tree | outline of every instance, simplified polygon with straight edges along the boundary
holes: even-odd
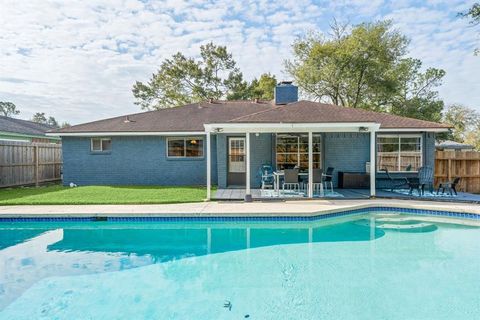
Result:
[[[231,86],[232,92],[227,95],[227,100],[251,100],[255,99],[268,100],[272,100],[273,98],[274,89],[277,83],[275,76],[269,73],[265,73],[260,76],[260,79],[254,78],[250,84],[241,77],[241,73],[239,79],[235,79]]]
[[[471,8],[465,12],[458,14],[462,17],[470,19],[470,24],[474,26],[479,25],[480,23],[480,3],[474,3]],[[480,49],[476,48],[478,49],[475,49],[475,53],[477,56],[480,52]]]
[[[20,113],[20,111],[16,109],[16,105],[14,103],[10,102],[4,102],[0,101],[0,115],[6,116],[7,117],[11,117]]]
[[[32,121],[36,123],[45,124],[47,124],[47,119],[44,112],[38,112],[34,114],[31,120]]]
[[[460,105],[450,105],[448,108],[443,117],[443,121],[453,126],[453,128],[449,134],[444,138],[463,143],[473,144],[478,149],[480,150],[480,113],[470,108]]]
[[[60,128],[60,126],[58,122],[54,117],[50,116],[47,118],[44,112],[38,112],[33,115],[32,120],[34,122],[47,125],[53,128]]]
[[[391,102],[390,112],[397,115],[432,121],[441,121],[444,102],[438,96],[438,92],[434,89],[441,85],[442,80],[445,75],[445,71],[440,69],[428,68],[425,72],[421,72],[422,61],[415,59],[408,58],[400,61],[397,69],[399,83],[397,87],[398,89]]]
[[[238,93],[242,96],[242,90],[245,90],[245,81],[232,56],[227,50],[225,46],[218,46],[211,43],[200,47],[200,60],[185,57],[182,53],[178,52],[170,58],[163,61],[157,73],[153,74],[150,80],[146,84],[138,81],[134,84],[132,91],[136,100],[135,104],[140,105],[142,109],[157,109],[173,107],[209,99],[219,99],[227,96],[231,97]]]
[[[47,121],[47,124],[52,127],[56,128],[60,128],[60,126],[55,118],[51,116],[50,115]]]
[[[295,80],[304,93],[314,100],[324,101],[343,106],[379,109],[384,102],[395,89],[395,75],[393,71],[396,62],[405,54],[408,40],[396,31],[391,31],[391,22],[384,22],[360,24],[348,32],[346,27],[335,22],[331,27],[331,36],[327,38],[321,34],[313,33],[296,40],[293,45],[294,61],[286,61],[286,70]]]
[[[276,77],[268,73],[263,73],[258,80],[256,79],[253,80],[250,86],[251,90],[251,98],[256,98],[264,100],[272,100],[274,97],[274,89],[277,83]]]
[[[480,151],[480,126],[476,126],[478,127],[474,130],[467,132],[464,142],[471,145],[476,149],[474,150]]]
[[[438,120],[443,104],[434,88],[440,84],[445,71],[431,68],[421,73],[421,64],[419,60],[405,58],[409,41],[405,36],[392,29],[391,22],[382,21],[374,23],[365,23],[355,26],[350,30],[346,25],[332,24],[330,38],[314,33],[298,39],[293,44],[293,60],[285,61],[286,70],[296,81],[303,93],[312,99],[349,107],[383,111],[430,120]]]

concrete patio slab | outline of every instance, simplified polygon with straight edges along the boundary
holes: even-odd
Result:
[[[427,200],[443,202],[467,202],[480,204],[480,194],[475,194],[463,192],[459,192],[457,196],[420,196],[415,193],[411,195],[407,194],[404,194],[383,189],[377,189],[376,194],[377,198],[394,199],[402,199],[419,200],[423,201]],[[332,197],[327,195],[321,199],[323,199],[370,199],[370,190],[366,189],[335,189],[334,192],[336,196]],[[214,194],[213,199],[218,201],[231,200],[243,200],[245,197],[245,189],[218,189]],[[302,196],[294,197],[291,196],[287,197],[278,196],[274,197],[263,196],[260,189],[251,189],[253,199],[262,200],[280,200],[278,199],[286,200],[294,198],[299,199],[306,199]]]

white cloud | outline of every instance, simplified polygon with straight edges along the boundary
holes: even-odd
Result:
[[[22,111],[21,117],[27,118],[38,111],[75,123],[140,111],[134,103],[130,88],[136,80],[146,81],[163,60],[179,50],[188,55],[197,55],[199,46],[210,41],[228,46],[246,77],[250,79],[264,72],[270,72],[285,80],[283,61],[290,57],[290,45],[297,35],[311,29],[326,31],[333,16],[352,23],[390,17],[401,31],[412,38],[410,54],[425,61],[425,65],[444,68],[448,73],[441,93],[446,102],[459,102],[480,108],[480,95],[476,79],[480,73],[480,58],[472,55],[478,31],[468,27],[467,22],[457,17],[456,13],[468,7],[472,3],[458,0],[445,1],[435,0],[418,3],[407,0],[390,3],[380,0],[356,0],[330,1],[293,0],[275,1],[261,0],[245,2],[241,0],[204,2],[171,0],[146,2],[137,0],[53,1],[38,0],[26,1],[0,0],[0,24],[2,28],[0,35],[0,100],[12,100]]]

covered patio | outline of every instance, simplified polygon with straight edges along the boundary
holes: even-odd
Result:
[[[480,194],[475,194],[464,192],[459,192],[456,196],[428,194],[423,196],[420,196],[415,193],[411,195],[405,193],[393,192],[387,189],[377,189],[375,197],[381,199],[417,200],[430,201],[452,202],[473,203],[480,203]],[[361,200],[370,198],[370,189],[342,189],[336,188],[333,195],[326,193],[322,199],[335,200]],[[239,201],[245,199],[245,189],[218,189],[213,193],[212,200],[225,201]],[[270,200],[285,201],[295,199],[295,197],[265,197],[261,189],[252,189],[251,193],[253,200]],[[303,197],[296,197],[296,199],[300,199]]]
[[[237,200],[242,199],[249,202],[253,199],[311,198],[320,196],[325,197],[341,197],[365,199],[376,195],[376,142],[376,132],[380,129],[380,124],[373,122],[345,122],[323,123],[263,123],[245,122],[205,124],[206,145],[207,199]],[[351,191],[326,190],[319,195],[314,193],[314,137],[314,135],[336,133],[348,134],[352,133],[361,134],[369,137],[369,156],[366,162],[362,160],[356,165],[363,167],[369,176],[369,187],[367,194]],[[258,164],[252,164],[252,155],[256,150],[252,149],[252,137],[257,137],[261,134],[272,134],[276,135],[291,134],[301,134],[309,138],[304,159],[307,159],[306,168],[302,172],[305,182],[304,188],[300,191],[287,193],[280,189],[279,183],[276,183],[274,189],[264,189],[252,188]],[[212,196],[212,159],[214,159],[214,152],[218,152],[218,144],[214,151],[212,144],[212,136],[216,136],[214,140],[218,143],[220,135],[241,135],[244,139],[244,155],[245,161],[244,188],[220,188]],[[283,169],[275,164],[274,173],[277,178],[283,175]],[[315,163],[317,169],[321,163]],[[368,168],[364,168],[367,162]]]

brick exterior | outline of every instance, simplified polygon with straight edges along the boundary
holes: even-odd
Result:
[[[90,138],[66,137],[62,138],[64,184],[75,183],[79,185],[206,185],[206,158],[196,159],[166,159],[166,138],[155,136],[139,136],[137,137],[112,137],[112,151],[107,154],[95,154],[90,151]],[[334,186],[337,186],[338,171],[365,171],[366,162],[370,161],[369,133],[322,133],[323,151],[322,161],[324,169],[330,166],[335,167],[334,178]],[[270,163],[275,167],[275,135],[268,133],[258,134],[251,134],[251,184],[252,188],[260,187],[259,167],[265,163]],[[216,184],[221,188],[227,187],[227,136],[246,136],[239,134],[218,134],[212,136],[212,184]],[[435,133],[423,133],[424,165],[434,166],[435,148]],[[389,187],[383,173],[377,173],[377,188]],[[415,175],[415,173],[407,174],[401,172],[401,176]],[[206,147],[204,142],[204,152]]]
[[[90,138],[63,137],[62,141],[63,157],[63,182],[67,185],[71,182],[81,185],[206,185],[206,159],[166,159],[166,138],[155,136],[141,136],[139,137],[112,137],[112,149],[110,153],[104,154],[98,154],[90,152]],[[216,171],[216,157],[212,157],[212,182],[217,181]],[[216,148],[215,137],[212,137],[212,153],[216,155]],[[206,144],[204,140],[204,150],[206,150]]]
[[[275,104],[286,104],[296,102],[298,101],[298,87],[291,84],[279,84],[281,85],[277,85],[274,89],[274,98]]]
[[[221,188],[225,188],[227,185],[227,138],[229,135],[225,134],[216,134],[217,163],[217,167],[218,187]],[[232,136],[239,136],[237,135],[231,135]]]
[[[337,185],[338,171],[343,171],[364,172],[366,169],[366,164],[370,159],[370,138],[369,133],[325,133],[323,136],[323,168],[331,167],[335,168],[333,180],[335,188]]]
[[[259,173],[260,166],[264,164],[272,164],[272,144],[273,138],[272,134],[268,133],[264,133],[257,136],[255,134],[251,134],[250,138],[251,144],[251,188],[257,188],[261,186],[261,177]]]
[[[272,165],[272,134],[266,133],[268,134],[259,134],[257,138],[256,134],[250,134],[251,160],[251,187],[256,188],[261,185],[260,178],[258,171],[261,165],[267,163]],[[217,134],[217,153],[218,165],[217,163],[218,184],[219,188],[223,188],[227,187],[227,173],[228,167],[227,160],[228,148],[227,143],[228,137],[245,137],[245,134]]]

